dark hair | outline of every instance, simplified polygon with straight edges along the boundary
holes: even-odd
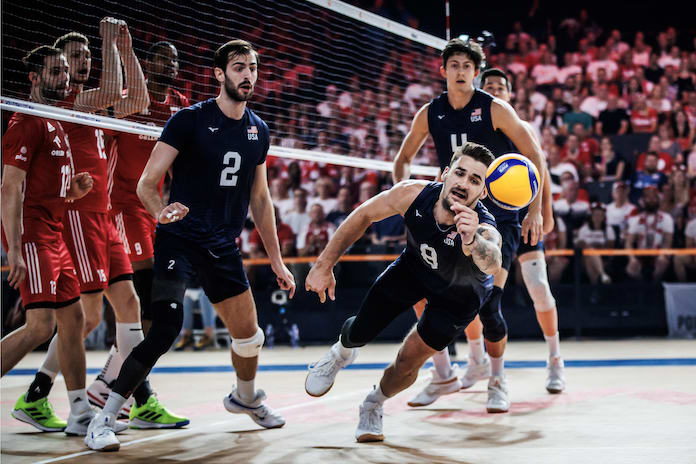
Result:
[[[229,41],[221,46],[215,51],[214,60],[214,67],[220,68],[225,70],[230,59],[236,56],[254,54],[257,60],[258,65],[259,57],[258,53],[249,42],[239,39],[235,39],[230,41]]]
[[[481,87],[485,86],[486,79],[493,76],[496,76],[504,78],[508,92],[512,92],[512,85],[510,80],[507,75],[502,69],[498,68],[489,68],[482,72],[480,82]]]
[[[471,142],[467,142],[455,150],[451,158],[449,165],[450,167],[457,162],[457,160],[463,156],[468,156],[482,163],[488,167],[495,159],[495,157],[489,149],[482,145]]]
[[[70,32],[57,38],[53,46],[59,49],[64,49],[65,45],[70,42],[77,42],[89,46],[89,39],[83,34],[76,32]]]
[[[176,47],[170,42],[166,41],[159,41],[150,46],[150,47],[147,51],[146,60],[150,61],[162,50],[166,48],[174,48],[176,51]]]
[[[466,54],[474,63],[476,69],[480,69],[482,64],[485,59],[485,55],[482,48],[478,43],[471,41],[466,42],[458,38],[450,40],[446,45],[441,54],[443,67],[446,67],[448,59],[455,54],[460,53]]]
[[[45,65],[45,58],[59,55],[63,53],[60,49],[46,45],[43,45],[31,50],[22,60],[28,71],[31,72],[41,73]]]

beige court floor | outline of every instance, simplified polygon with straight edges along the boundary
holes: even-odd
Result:
[[[354,439],[359,404],[381,375],[379,368],[341,371],[332,390],[321,399],[310,398],[304,391],[304,370],[272,370],[258,373],[258,385],[268,393],[268,403],[281,412],[288,422],[283,429],[262,430],[247,417],[227,414],[220,400],[229,392],[235,377],[231,372],[186,373],[155,373],[149,378],[161,401],[176,412],[190,417],[191,423],[186,429],[165,431],[128,431],[121,435],[122,447],[118,453],[100,454],[87,450],[79,438],[69,438],[61,433],[41,433],[9,416],[14,402],[31,380],[31,375],[8,375],[1,381],[1,463],[48,462],[99,462],[314,463],[632,463],[696,463],[696,365],[614,366],[608,361],[606,366],[566,367],[567,391],[560,395],[549,395],[544,388],[545,369],[538,367],[507,368],[512,405],[510,413],[493,415],[485,413],[485,381],[466,391],[446,396],[427,408],[409,408],[405,402],[427,383],[428,372],[423,370],[417,383],[385,404],[384,430],[387,440],[380,444],[357,444]],[[561,348],[567,361],[696,358],[696,342],[647,339],[624,341],[564,341]],[[298,366],[318,359],[327,347],[279,348],[262,352],[261,365]],[[229,352],[221,351],[168,353],[157,366],[228,366]],[[511,366],[529,361],[543,361],[547,350],[542,342],[511,342],[505,356]],[[398,345],[371,345],[363,349],[355,363],[383,363],[393,359]],[[63,380],[59,377],[50,396],[58,414],[67,418],[68,408]],[[89,368],[100,368],[106,357],[106,352],[89,352],[87,362]],[[43,353],[31,353],[17,368],[35,368],[40,365]],[[466,353],[466,344],[459,344],[459,353]]]

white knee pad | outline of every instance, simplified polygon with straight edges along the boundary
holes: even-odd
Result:
[[[252,358],[258,356],[265,340],[264,332],[258,327],[255,335],[249,338],[243,339],[232,339],[232,350],[239,356],[245,358]]]
[[[525,261],[520,263],[524,282],[533,301],[536,312],[544,312],[553,310],[556,306],[555,300],[551,293],[548,281],[546,263],[544,258],[538,258]]]

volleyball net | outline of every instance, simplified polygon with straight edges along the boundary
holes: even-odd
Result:
[[[212,64],[214,51],[228,39],[241,38],[250,41],[260,53],[259,79],[249,106],[269,124],[272,136],[270,155],[278,158],[326,163],[387,172],[417,108],[442,90],[438,69],[443,40],[340,1],[328,0],[290,0],[286,2],[226,1],[203,4],[183,4],[169,0],[158,2],[135,1],[126,3],[106,0],[97,4],[76,0],[60,2],[9,0],[3,3],[3,75],[1,103],[5,124],[11,112],[20,112],[157,138],[162,124],[139,124],[132,121],[43,105],[30,101],[30,80],[22,59],[29,51],[41,45],[52,45],[65,34],[76,32],[85,36],[91,55],[91,72],[87,75],[84,62],[67,56],[74,82],[84,82],[86,89],[119,87],[126,95],[128,87],[136,85],[140,66],[146,80],[153,75],[151,46],[166,40],[178,50],[179,73],[170,85],[194,103],[216,96],[219,91]],[[427,145],[414,162],[413,174],[431,176],[437,174],[434,147]],[[125,22],[129,34],[100,23],[109,17]],[[62,45],[67,55],[76,53],[75,48]],[[95,104],[106,108],[109,102],[103,101]],[[138,61],[130,60],[130,48]]]

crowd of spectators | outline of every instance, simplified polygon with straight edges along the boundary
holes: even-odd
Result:
[[[681,248],[694,243],[696,224],[696,40],[683,44],[674,28],[668,28],[649,42],[639,31],[629,44],[618,30],[603,31],[596,26],[580,34],[575,45],[566,43],[561,57],[552,35],[543,44],[520,29],[505,38],[503,46],[488,50],[490,64],[508,71],[514,90],[513,104],[519,115],[533,125],[548,161],[551,177],[556,228],[546,240],[546,248]],[[308,149],[388,161],[393,159],[416,109],[444,90],[441,79],[435,75],[439,62],[424,60],[431,68],[412,73],[412,80],[401,86],[386,86],[384,94],[362,88],[356,75],[344,90],[328,84],[324,99],[314,105],[295,105],[276,129],[274,143],[287,147]],[[379,191],[390,186],[390,173],[274,158],[268,165],[281,220],[287,222],[295,235],[295,254],[310,255],[320,249],[351,209]],[[590,256],[583,259],[587,278],[594,283],[609,283],[616,279],[667,278],[685,280],[695,265],[693,257],[614,258]],[[371,228],[364,242],[377,246],[386,244],[403,245],[405,237],[402,221],[392,218]],[[415,162],[435,165],[434,148],[427,142]],[[555,256],[548,261],[558,279],[570,260]],[[384,65],[384,74],[404,66],[404,60],[393,54]]]

